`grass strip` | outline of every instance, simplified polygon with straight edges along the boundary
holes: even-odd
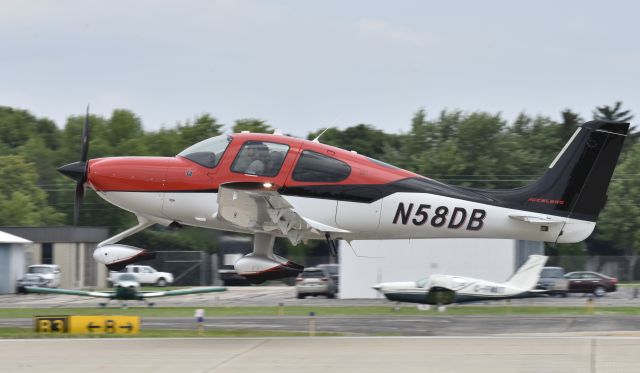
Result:
[[[275,306],[236,306],[204,307],[206,318],[215,317],[268,316],[306,316],[313,311],[317,317],[330,316],[414,316],[418,315],[433,316],[478,315],[538,315],[561,316],[592,315],[625,315],[640,316],[640,307],[624,306],[595,306],[591,309],[584,306],[562,306],[558,307],[542,306],[511,306],[507,305],[493,306],[448,306],[444,312],[437,312],[433,306],[430,310],[418,310],[413,304],[397,308],[391,305],[387,306],[288,306],[281,307]],[[159,307],[155,308],[141,307],[133,307],[125,309],[117,308],[99,308],[8,308],[0,309],[0,318],[31,318],[35,316],[60,315],[138,315],[142,317],[194,317],[195,309],[201,307]]]

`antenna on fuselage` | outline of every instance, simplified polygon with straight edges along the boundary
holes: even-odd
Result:
[[[319,138],[329,129],[328,127],[324,129],[316,138],[311,141],[318,143],[319,143]]]

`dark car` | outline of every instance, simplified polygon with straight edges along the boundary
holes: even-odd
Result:
[[[593,293],[594,295],[599,297],[604,295],[608,292],[613,292],[617,290],[617,279],[600,273],[587,271],[579,271],[568,273],[564,276],[569,280],[569,292],[574,293]]]

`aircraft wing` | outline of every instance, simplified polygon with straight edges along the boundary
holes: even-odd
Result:
[[[256,233],[271,233],[278,232],[287,237],[295,245],[310,233],[322,239],[327,232],[349,232],[344,230],[317,222],[300,215],[278,192],[275,187],[269,183],[239,182],[223,184],[218,189],[218,200],[219,208],[217,218],[237,227],[248,229]]]
[[[185,289],[173,290],[154,292],[143,292],[140,294],[142,298],[149,298],[169,296],[174,296],[201,293],[220,292],[228,290],[224,287],[203,287],[199,288],[195,288]]]
[[[100,298],[113,298],[115,293],[109,291],[105,292],[93,291],[85,291],[68,289],[48,288],[39,287],[33,286],[28,286],[24,288],[27,292],[40,293],[61,294],[81,296],[95,297]]]

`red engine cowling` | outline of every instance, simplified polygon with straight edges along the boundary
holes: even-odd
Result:
[[[295,277],[304,270],[304,266],[298,264],[276,255],[268,256],[251,253],[239,259],[234,265],[236,272],[254,284],[259,284],[269,280],[291,277]]]

